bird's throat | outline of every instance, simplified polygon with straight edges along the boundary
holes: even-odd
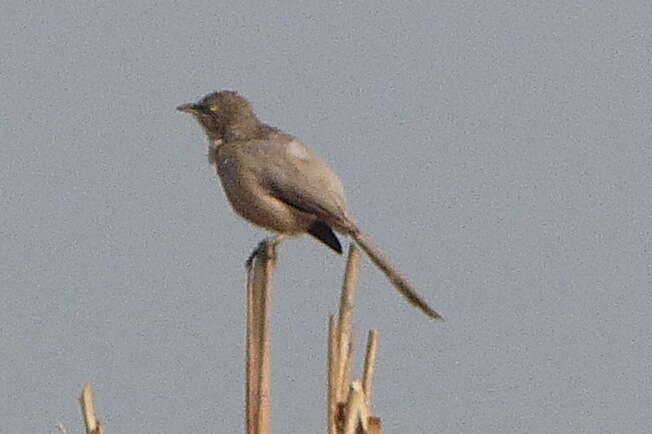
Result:
[[[210,139],[209,141],[208,160],[211,165],[216,165],[218,160],[218,154],[221,148],[224,144],[224,140],[220,138],[216,139]]]

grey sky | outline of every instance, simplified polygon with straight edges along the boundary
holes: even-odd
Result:
[[[96,389],[96,403],[112,434],[148,432],[241,432],[243,416],[243,261],[264,233],[238,220],[229,208],[206,159],[206,139],[193,121],[174,109],[215,89],[234,88],[251,99],[261,119],[298,136],[333,165],[345,184],[352,213],[448,321],[442,325],[429,321],[402,300],[368,261],[363,268],[355,324],[360,337],[373,327],[382,333],[374,405],[388,433],[650,432],[652,399],[652,187],[651,112],[652,7],[649,2],[470,2],[367,2],[345,3],[165,2],[30,2],[7,0],[0,7],[0,292],[0,433],[53,432],[58,421],[81,433],[77,398],[81,384],[91,379]],[[344,261],[314,241],[305,238],[284,242],[275,281],[273,317],[273,422],[276,433],[324,432],[325,339],[328,313],[335,311]]]

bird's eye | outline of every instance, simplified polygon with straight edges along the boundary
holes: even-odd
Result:
[[[215,104],[212,104],[208,106],[209,111],[214,112],[220,111],[218,110],[220,109],[219,105]]]

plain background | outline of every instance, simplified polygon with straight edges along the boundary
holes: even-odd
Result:
[[[174,108],[216,89],[236,89],[253,101],[260,118],[301,138],[335,168],[346,185],[351,212],[446,318],[445,324],[432,323],[402,300],[367,260],[362,272],[355,323],[359,339],[372,327],[382,333],[374,405],[388,433],[649,432],[652,427],[652,297],[651,2],[481,1],[411,2],[194,2],[31,2],[8,0],[0,5],[0,296],[0,433],[52,432],[60,421],[72,432],[82,432],[77,399],[81,385],[90,379],[96,388],[96,406],[110,433],[184,433],[243,432],[244,259],[265,234],[234,217],[206,160],[206,139],[194,121]],[[324,432],[325,346],[328,314],[336,309],[344,260],[307,237],[283,243],[273,299],[273,432],[293,433]]]

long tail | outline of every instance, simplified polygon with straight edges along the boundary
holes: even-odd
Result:
[[[412,286],[400,273],[385,257],[380,250],[368,236],[358,230],[354,230],[349,234],[365,252],[374,263],[386,276],[399,292],[413,305],[418,308],[431,318],[437,320],[443,320],[443,317],[433,310],[416,292]]]

